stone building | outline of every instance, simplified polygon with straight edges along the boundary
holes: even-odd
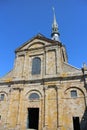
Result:
[[[52,27],[51,39],[47,38],[41,34],[39,34],[23,44],[23,45],[16,49],[15,54],[16,55],[15,60],[14,68],[2,78],[0,78],[0,130],[56,130],[86,130],[87,128],[87,91],[86,93],[87,87],[87,68],[84,64],[83,68],[79,69],[69,64],[68,65],[68,60],[65,46],[60,42],[59,37],[58,26],[56,20],[55,13],[53,22]]]

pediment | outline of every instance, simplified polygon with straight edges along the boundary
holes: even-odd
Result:
[[[44,43],[43,43],[39,41],[40,42],[35,42],[29,45],[29,49],[35,48],[39,48],[44,46],[46,44]]]
[[[55,42],[52,40],[47,38],[40,34],[37,35],[28,41],[23,44],[23,45],[18,48],[17,48],[15,52],[20,51],[26,50],[29,49],[40,48],[44,46],[53,44]]]

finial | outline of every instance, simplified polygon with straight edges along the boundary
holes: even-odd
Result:
[[[52,7],[53,11],[54,15],[55,14],[55,10],[54,7]]]
[[[53,40],[60,41],[59,39],[59,35],[60,35],[58,31],[58,25],[56,21],[56,18],[54,6],[53,8],[52,6],[53,12],[54,19],[53,17],[52,31],[51,36]]]
[[[56,25],[57,25],[55,12],[55,8],[53,7],[52,6],[54,17],[54,22],[52,22]]]

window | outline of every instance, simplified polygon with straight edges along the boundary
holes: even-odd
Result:
[[[32,100],[36,100],[40,98],[38,94],[36,93],[32,93],[31,95],[30,93],[29,99]]]
[[[76,90],[72,90],[71,93],[71,97],[77,97],[77,91]]]
[[[32,64],[32,75],[39,74],[40,74],[41,68],[41,59],[39,57],[35,57],[34,59],[33,57]]]
[[[5,94],[4,96],[4,94],[0,94],[0,100],[3,101],[4,99]]]

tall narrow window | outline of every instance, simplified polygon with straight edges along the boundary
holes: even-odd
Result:
[[[34,59],[33,57],[32,64],[32,75],[39,74],[40,74],[41,70],[41,59],[39,57],[35,57]]]

